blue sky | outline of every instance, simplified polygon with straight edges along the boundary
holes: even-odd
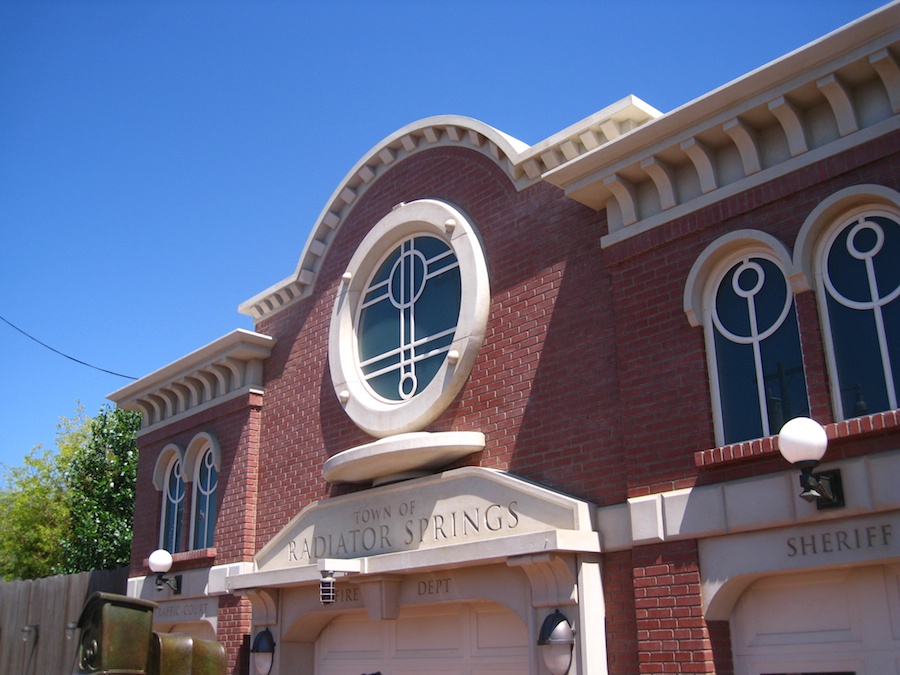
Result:
[[[429,115],[456,114],[474,117],[532,145],[631,93],[665,113],[883,5],[867,0],[702,0],[401,2],[397,1],[263,2],[31,1],[0,1],[0,316],[59,351],[101,368],[139,378],[237,328],[254,327],[236,306],[293,273],[312,224],[338,184],[363,154],[398,128]],[[17,466],[35,444],[53,448],[58,418],[74,414],[78,400],[92,416],[126,380],[64,359],[0,322],[0,463]]]

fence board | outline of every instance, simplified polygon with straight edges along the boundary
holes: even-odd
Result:
[[[0,672],[4,675],[70,675],[77,671],[75,665],[78,639],[67,639],[66,625],[77,622],[86,599],[95,591],[124,594],[127,582],[127,568],[117,570],[90,572],[73,575],[49,577],[44,579],[7,582],[0,582]],[[33,633],[26,642],[22,640],[22,628],[29,625],[37,626],[37,640]]]

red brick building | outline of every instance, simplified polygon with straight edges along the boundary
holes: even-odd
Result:
[[[117,405],[144,413],[129,594],[158,601],[155,627],[224,641],[231,672],[337,673],[708,673],[725,674],[900,673],[900,264],[900,5],[892,4],[668,114],[629,97],[531,147],[471,118],[443,116],[408,125],[365,154],[325,204],[293,274],[240,307],[255,320],[255,331],[236,331],[110,395]],[[825,428],[829,446],[798,497],[800,471],[779,454],[778,434],[786,420],[812,417]],[[171,551],[181,590],[155,584],[147,559],[156,548]],[[798,433],[800,445],[816,446],[815,425]],[[275,640],[270,663],[259,635]],[[541,632],[565,617],[550,640]]]

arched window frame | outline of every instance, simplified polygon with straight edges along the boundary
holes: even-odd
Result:
[[[171,554],[184,550],[183,521],[183,511],[186,498],[186,484],[183,461],[183,452],[176,444],[168,444],[158,456],[154,472],[153,482],[156,489],[161,493],[160,508],[159,548],[167,549]],[[171,489],[172,481],[176,481],[176,494],[173,495]],[[180,485],[180,496],[177,492],[177,485]]]
[[[786,246],[776,238],[764,232],[753,230],[739,230],[724,235],[708,246],[695,261],[687,279],[684,295],[684,310],[691,326],[704,328],[713,421],[717,446],[753,439],[726,441],[725,423],[719,374],[712,309],[720,282],[725,274],[743,259],[754,257],[766,259],[774,263],[784,275],[788,291],[793,297],[803,286],[803,281],[795,272],[790,253]],[[760,393],[763,435],[775,434],[780,430],[768,428],[765,397]],[[791,302],[796,312],[796,304],[792,296]]]
[[[218,510],[218,474],[221,469],[221,454],[218,441],[214,435],[203,431],[192,439],[185,454],[185,475],[191,477],[191,506],[190,549],[208,548],[214,546],[214,533],[215,521]],[[215,475],[211,485],[200,478],[205,467],[214,469]],[[200,522],[205,519],[210,507],[214,511],[211,529]]]
[[[860,415],[859,410],[845,410],[843,392],[846,387],[842,385],[828,307],[828,300],[825,280],[824,257],[830,240],[853,221],[868,213],[883,212],[900,223],[900,193],[887,187],[871,184],[864,184],[850,187],[837,192],[821,202],[809,215],[800,229],[795,247],[794,262],[795,268],[804,278],[808,288],[815,288],[827,363],[833,413],[835,421],[841,421]],[[892,408],[897,408],[900,392],[894,391],[889,403]],[[890,363],[885,368],[885,380],[890,376]],[[890,289],[883,297],[892,297]],[[886,385],[890,397],[890,385]]]

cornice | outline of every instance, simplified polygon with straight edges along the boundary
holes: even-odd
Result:
[[[321,265],[337,232],[362,195],[385,172],[404,159],[419,153],[440,147],[462,147],[479,153],[495,162],[505,173],[517,190],[522,190],[540,181],[545,173],[645,123],[661,113],[633,96],[629,96],[542,142],[532,147],[480,121],[462,116],[448,115],[426,118],[402,128],[379,143],[352,168],[334,192],[314,224],[295,271],[292,275],[240,305],[239,311],[259,321],[300,300],[311,292]]]
[[[543,180],[564,190],[568,197],[596,210],[607,209],[609,232],[601,241],[607,247],[739,192],[900,127],[900,1],[895,1],[832,33],[668,113],[664,114],[631,95],[531,147],[475,119],[452,115],[427,118],[404,127],[375,146],[353,167],[331,196],[314,224],[294,273],[241,305],[238,310],[260,322],[310,294],[323,261],[340,227],[366,190],[387,170],[410,155],[441,147],[464,147],[488,157],[500,167],[519,191]]]
[[[543,175],[546,181],[563,189],[568,196],[596,210],[607,209],[609,231],[600,242],[607,247],[733,195],[900,128],[900,4],[895,2],[646,124],[633,133],[599,147]]]
[[[161,425],[200,411],[251,391],[263,391],[263,361],[270,356],[275,338],[242,329],[238,329],[138,380],[108,395],[117,407],[142,413],[142,434]]]

